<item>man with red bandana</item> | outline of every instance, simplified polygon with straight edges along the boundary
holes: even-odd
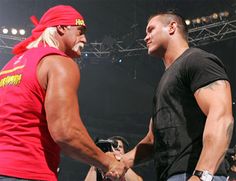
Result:
[[[86,42],[85,32],[86,26],[83,18],[80,13],[70,6],[60,5],[48,9],[39,21],[34,17],[30,17],[35,26],[31,36],[14,47],[13,52],[15,55],[5,66],[0,72],[0,161],[0,180],[8,181],[27,180],[48,180],[52,181],[57,180],[57,170],[59,162],[60,151],[61,151],[73,158],[81,161],[87,164],[93,165],[101,170],[114,180],[121,177],[126,168],[122,161],[118,162],[115,158],[104,154],[94,143],[81,120],[78,101],[77,92],[80,81],[80,72],[78,66],[71,58],[81,57],[81,50]]]

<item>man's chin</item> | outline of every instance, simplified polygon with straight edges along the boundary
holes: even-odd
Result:
[[[154,52],[150,49],[148,49],[148,55],[153,55]]]
[[[155,57],[161,57],[160,54],[160,52],[156,50],[154,50],[148,49],[148,55]]]

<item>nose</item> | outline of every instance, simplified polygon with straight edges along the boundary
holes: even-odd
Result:
[[[144,39],[145,42],[147,42],[150,37],[148,34],[147,34]]]
[[[87,43],[87,39],[84,33],[81,38],[81,40],[83,43]]]

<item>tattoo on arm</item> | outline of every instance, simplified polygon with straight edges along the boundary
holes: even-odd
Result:
[[[216,86],[220,85],[224,85],[227,86],[227,80],[218,80],[216,81],[215,81],[203,87],[198,89],[197,92],[198,93],[203,89],[209,89],[213,90],[217,87]]]

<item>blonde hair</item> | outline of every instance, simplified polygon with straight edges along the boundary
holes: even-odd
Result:
[[[39,38],[38,38],[32,42],[28,44],[26,48],[29,49],[38,47],[41,42],[45,45],[47,44],[48,46],[53,47],[58,49],[59,47],[59,43],[57,39],[56,38],[57,32],[57,28],[55,27],[49,27],[45,29]]]

